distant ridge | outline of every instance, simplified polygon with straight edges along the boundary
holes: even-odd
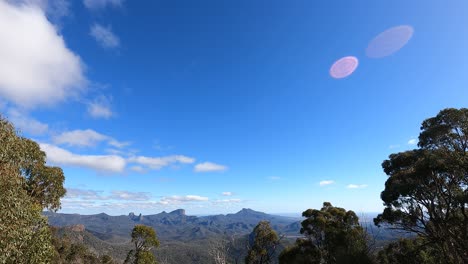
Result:
[[[265,220],[270,222],[273,228],[282,234],[286,231],[290,232],[291,224],[300,220],[295,218],[272,215],[246,208],[232,214],[203,216],[201,217],[186,215],[185,209],[178,209],[168,213],[164,211],[160,213],[149,215],[136,214],[132,212],[127,215],[111,216],[104,213],[92,215],[67,214],[46,212],[45,214],[48,218],[51,225],[61,227],[81,224],[91,233],[97,234],[101,237],[116,237],[114,236],[128,237],[132,229],[135,224],[143,224],[153,227],[157,232],[159,237],[164,240],[183,240],[204,239],[210,237],[223,235],[242,235],[250,233],[259,221]],[[295,234],[300,230],[295,230]]]
[[[169,213],[169,214],[174,215],[179,215],[183,216],[181,215],[186,215],[185,210],[183,209],[178,209],[176,210],[175,210]]]

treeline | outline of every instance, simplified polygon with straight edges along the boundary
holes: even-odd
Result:
[[[304,212],[300,232],[301,236],[293,245],[279,251],[282,239],[270,226],[268,222],[259,222],[248,239],[248,251],[242,261],[237,255],[236,263],[244,262],[250,264],[277,263],[319,264],[324,263],[380,263],[384,264],[397,263],[417,264],[422,263],[444,263],[457,264],[468,263],[468,108],[456,109],[444,109],[436,116],[423,121],[417,149],[393,154],[381,164],[388,177],[381,195],[386,209],[374,219],[375,226],[395,229],[414,234],[413,238],[394,241],[377,251],[373,244],[372,236],[361,226],[355,213],[325,202],[321,209],[309,209]],[[54,238],[45,218],[40,214],[44,208],[55,212],[60,206],[60,199],[65,193],[63,186],[64,177],[61,168],[45,166],[45,155],[36,143],[18,135],[11,124],[5,118],[0,118],[0,263],[114,263],[110,256],[98,256],[88,251],[85,247]],[[131,235],[134,248],[127,255],[126,263],[157,263],[152,250],[160,244],[152,227],[136,225]],[[230,259],[226,247],[221,244],[207,250],[215,264],[227,264]]]

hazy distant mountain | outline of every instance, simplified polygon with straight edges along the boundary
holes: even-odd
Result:
[[[164,212],[152,215],[135,215],[133,212],[128,215],[112,216],[103,213],[94,215],[65,214],[48,212],[44,214],[49,218],[50,225],[55,226],[67,226],[80,224],[85,226],[86,230],[92,233],[99,238],[107,241],[118,242],[127,239],[132,229],[135,224],[144,224],[152,227],[157,231],[158,237],[162,240],[168,240],[187,241],[225,235],[240,235],[250,233],[259,221],[266,220],[270,222],[272,227],[280,233],[288,232],[297,234],[299,230],[291,230],[290,225],[301,220],[296,218],[272,215],[248,209],[244,209],[234,214],[205,216],[199,217],[186,215],[184,209],[179,209],[168,213]]]

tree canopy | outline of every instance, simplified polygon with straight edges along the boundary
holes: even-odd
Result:
[[[424,239],[418,238],[412,239],[401,239],[397,241],[389,243],[385,248],[378,252],[377,261],[381,264],[391,264],[395,263],[402,264],[418,264],[422,263],[427,264],[433,264],[444,263],[443,259],[439,257],[440,255],[436,249],[425,243]]]
[[[386,208],[374,221],[376,225],[387,224],[394,228],[416,233],[439,250],[447,263],[468,263],[468,200],[468,108],[460,109],[444,109],[436,116],[425,120],[422,124],[419,138],[418,149],[411,150],[390,155],[388,160],[384,161],[382,165],[385,172],[389,177],[381,194],[381,198]]]
[[[46,154],[42,151],[37,143],[21,136],[16,132],[12,124],[0,115],[0,163],[3,168],[7,167],[24,178],[22,185],[24,190],[43,208],[55,211],[60,208],[60,198],[64,196],[67,190],[63,187],[64,177],[62,169],[58,167],[54,167],[46,166]]]
[[[270,226],[269,221],[260,221],[254,229],[251,235],[252,240],[249,247],[249,250],[245,259],[245,264],[267,264],[272,262],[272,257],[279,243],[279,239],[277,234]]]
[[[42,209],[47,208],[54,211],[60,208],[60,199],[65,193],[63,186],[64,176],[62,170],[56,167],[49,167],[45,165],[46,159],[45,153],[41,151],[37,143],[18,135],[12,124],[0,115],[0,248],[0,263],[49,263],[54,254],[50,231],[47,225],[47,221],[42,215]]]
[[[159,241],[157,238],[155,230],[151,227],[143,225],[136,225],[133,229],[131,234],[132,242],[135,246],[135,249],[130,251],[127,256],[125,263],[144,264],[156,264],[157,262],[154,255],[151,251],[154,248],[159,246]]]
[[[300,231],[305,237],[297,240],[295,245],[283,251],[280,256],[280,263],[370,263],[367,253],[367,236],[365,231],[359,224],[359,219],[353,211],[347,211],[342,208],[332,206],[330,202],[324,202],[323,206],[320,210],[312,209],[305,210],[302,215],[307,218],[301,223],[302,227]]]

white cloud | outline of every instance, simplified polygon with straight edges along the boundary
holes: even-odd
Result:
[[[110,27],[105,27],[101,25],[97,24],[95,24],[90,28],[90,33],[101,46],[105,48],[116,48],[120,45],[120,41],[118,37],[113,33]]]
[[[62,211],[72,213],[81,213],[85,214],[107,212],[111,211],[115,213],[116,211],[119,214],[126,214],[129,212],[142,210],[153,213],[156,210],[160,210],[167,209],[167,206],[161,204],[155,201],[112,201],[108,200],[104,201],[80,200],[72,200],[62,199],[61,203],[62,205]]]
[[[140,192],[135,192],[116,190],[111,191],[110,195],[104,195],[102,191],[91,190],[72,188],[67,188],[67,193],[64,199],[69,200],[83,200],[88,201],[95,200],[93,201],[111,200],[115,200],[138,201],[148,201],[151,197],[150,193]]]
[[[332,180],[323,180],[319,182],[319,185],[322,186],[330,185],[334,183],[334,181]]]
[[[104,8],[108,6],[115,7],[121,7],[123,4],[124,0],[84,0],[83,2],[86,8],[87,8],[91,10],[96,10]]]
[[[240,199],[235,198],[233,199],[225,199],[215,200],[214,203],[222,203],[226,204],[233,203],[239,203],[243,201]]]
[[[99,118],[108,119],[114,115],[109,105],[103,104],[99,102],[91,102],[93,103],[89,103],[87,108],[88,112],[89,115],[94,118]]]
[[[45,105],[53,105],[66,99],[80,94],[85,88],[87,81],[83,73],[83,65],[79,57],[66,47],[63,37],[58,34],[56,29],[48,20],[43,10],[37,5],[29,3],[17,5],[4,1],[0,1],[0,96],[18,105],[29,108]]]
[[[173,156],[157,157],[153,157],[139,156],[128,158],[129,162],[135,163],[146,166],[147,167],[154,170],[158,170],[164,167],[171,165],[175,163],[190,164],[196,161],[195,160],[194,158],[193,158],[181,155],[171,155]]]
[[[23,5],[36,6],[45,12],[49,18],[56,21],[63,17],[68,15],[70,11],[70,4],[68,0],[9,0],[10,3],[18,5]]]
[[[50,18],[54,19],[52,20],[57,20],[63,17],[68,15],[70,12],[70,4],[68,0],[41,0],[47,2],[46,12]]]
[[[66,188],[66,195],[63,199],[71,199],[90,200],[102,200],[101,192],[100,191],[90,190],[71,188]]]
[[[108,154],[119,155],[125,155],[126,153],[126,151],[119,149],[112,148],[108,148],[104,150],[106,151],[104,152],[110,153]]]
[[[127,146],[131,143],[127,142],[121,142],[116,140],[111,137],[97,132],[91,129],[87,129],[85,130],[80,130],[66,131],[58,135],[52,137],[52,139],[55,144],[59,145],[63,145],[83,147],[91,147],[96,145],[101,142],[106,141],[108,145],[118,148],[122,148]],[[118,154],[116,151],[114,154]]]
[[[231,192],[222,192],[222,195],[225,196],[231,196],[234,194]]]
[[[67,166],[73,166],[86,168],[93,169],[98,171],[119,173],[124,171],[126,164],[126,160],[120,156],[114,155],[81,155],[72,153],[66,150],[56,146],[48,144],[41,143],[40,147],[47,155],[47,159],[48,163]]]
[[[170,209],[199,207],[209,203],[209,198],[197,195],[190,195],[180,196],[176,195],[163,197],[159,200],[150,200],[150,194],[146,193],[122,191],[112,191],[108,196],[99,191],[74,189],[78,191],[72,193],[71,197],[65,197],[62,201],[62,211],[73,213],[98,213],[109,210],[111,208],[114,213],[123,214],[130,212],[146,211],[153,214],[156,210],[166,210]],[[228,206],[242,201],[236,199],[228,199],[224,200],[213,201],[210,205]]]
[[[408,145],[416,145],[418,142],[418,140],[416,139],[411,139],[408,141]]]
[[[20,111],[16,109],[10,109],[8,112],[8,118],[15,126],[17,128],[24,132],[28,133],[32,135],[42,135],[47,133],[49,129],[48,125],[30,117],[27,114]]]
[[[108,199],[115,200],[122,200],[141,201],[145,201],[150,200],[151,197],[149,193],[141,192],[118,191],[117,191],[112,191],[110,197],[109,195]]]
[[[194,167],[195,172],[219,172],[227,170],[227,167],[223,165],[216,164],[211,162],[203,162],[205,163],[200,163],[195,165],[195,169]]]
[[[90,129],[84,130],[76,130],[64,132],[61,134],[53,137],[53,143],[60,145],[64,145],[86,147],[94,146],[100,142],[108,139],[108,137],[95,131]]]
[[[147,171],[141,166],[133,166],[129,168],[131,169],[130,170],[140,173],[143,173]]]
[[[116,139],[109,138],[108,144],[111,146],[115,147],[116,148],[123,148],[128,146],[132,143],[128,142],[123,142],[115,140]]]
[[[398,144],[393,144],[395,145],[391,145],[390,144],[389,149],[395,149],[400,148],[400,145]]]
[[[345,188],[352,189],[360,189],[365,188],[369,185],[363,184],[359,185],[355,184],[350,184]]]
[[[187,195],[183,196],[169,196],[161,198],[162,199],[158,202],[165,205],[178,204],[188,202],[197,202],[208,201],[209,199],[210,198],[206,197],[195,195]]]

